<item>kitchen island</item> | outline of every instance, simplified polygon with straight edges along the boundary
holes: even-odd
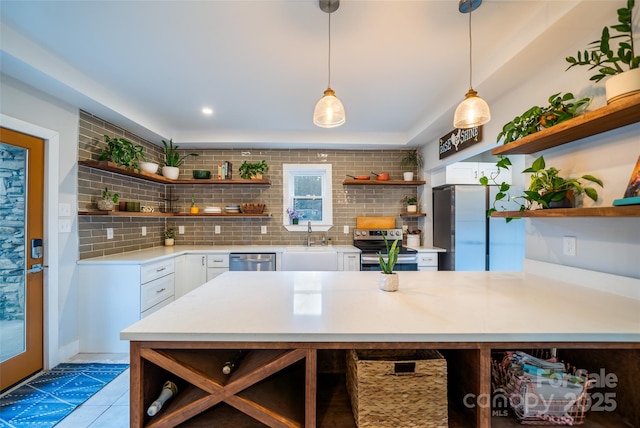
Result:
[[[638,423],[637,398],[640,375],[636,367],[640,350],[640,302],[635,280],[625,281],[619,294],[525,273],[469,272],[400,272],[400,291],[390,294],[377,289],[378,272],[227,272],[122,331],[121,339],[131,340],[131,427],[215,424],[221,426],[276,426],[280,427],[355,426],[344,396],[344,385],[328,385],[320,370],[323,352],[363,348],[402,349],[437,349],[445,356],[448,365],[450,426],[511,426],[504,419],[492,415],[490,406],[482,405],[480,398],[491,396],[491,360],[493,351],[508,349],[557,348],[559,356],[580,367],[617,373],[617,409],[587,419],[602,420],[606,426],[624,426],[624,419]],[[181,393],[152,419],[145,412],[167,379],[180,382]],[[226,378],[220,370],[233,349],[249,350],[237,371]]]

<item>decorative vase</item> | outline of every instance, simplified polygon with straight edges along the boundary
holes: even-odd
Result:
[[[416,213],[417,211],[417,205],[407,205],[407,213]]]
[[[112,200],[110,199],[101,199],[97,201],[97,203],[98,209],[102,211],[112,211],[114,208],[114,204]]]
[[[174,244],[174,238],[165,238],[165,246],[173,246]]]
[[[399,277],[396,273],[388,274],[381,272],[379,278],[379,288],[384,291],[390,292],[394,292],[398,290],[399,286]]]
[[[412,172],[403,172],[403,177],[404,181],[413,181],[414,173]]]
[[[176,167],[164,166],[162,168],[162,174],[165,178],[172,179],[174,180],[178,178],[179,174],[179,168]]]
[[[198,214],[199,212],[199,208],[197,206],[194,206],[190,207],[190,213],[193,214]]]
[[[640,68],[635,68],[610,77],[606,80],[605,85],[607,104],[611,103],[630,95],[632,95],[640,92]]]

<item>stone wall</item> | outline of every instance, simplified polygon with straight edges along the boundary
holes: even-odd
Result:
[[[25,173],[25,160],[26,150],[0,143],[0,320],[24,319],[25,291],[25,263],[25,188],[26,184]]]

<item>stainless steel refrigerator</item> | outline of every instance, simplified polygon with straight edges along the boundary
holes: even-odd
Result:
[[[470,185],[450,185],[433,189],[433,228],[434,246],[446,249],[445,253],[439,253],[439,270],[474,271],[521,271],[524,254],[524,219],[517,219],[507,223],[504,218],[488,218],[486,212],[493,202],[498,189],[494,186]],[[511,194],[516,194],[523,189],[512,185]],[[518,210],[516,205],[508,208]]]

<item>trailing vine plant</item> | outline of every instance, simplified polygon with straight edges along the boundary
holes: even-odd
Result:
[[[590,102],[591,98],[576,99],[572,93],[568,92],[562,96],[560,92],[552,95],[548,99],[548,105],[544,107],[534,106],[504,125],[497,137],[498,141],[503,139],[503,144],[507,144],[529,135],[533,134],[543,129],[551,127],[582,114]],[[510,193],[511,185],[505,182],[499,183],[496,180],[501,169],[507,170],[513,165],[507,156],[499,155],[497,163],[498,173],[494,173],[489,176],[481,177],[480,182],[483,186],[494,185],[500,186],[492,205],[486,214],[490,217],[493,212],[506,209],[502,202],[514,201],[520,204],[519,211],[523,211],[531,207],[517,201],[516,197],[512,197]],[[507,218],[506,222],[510,222],[513,218]]]

